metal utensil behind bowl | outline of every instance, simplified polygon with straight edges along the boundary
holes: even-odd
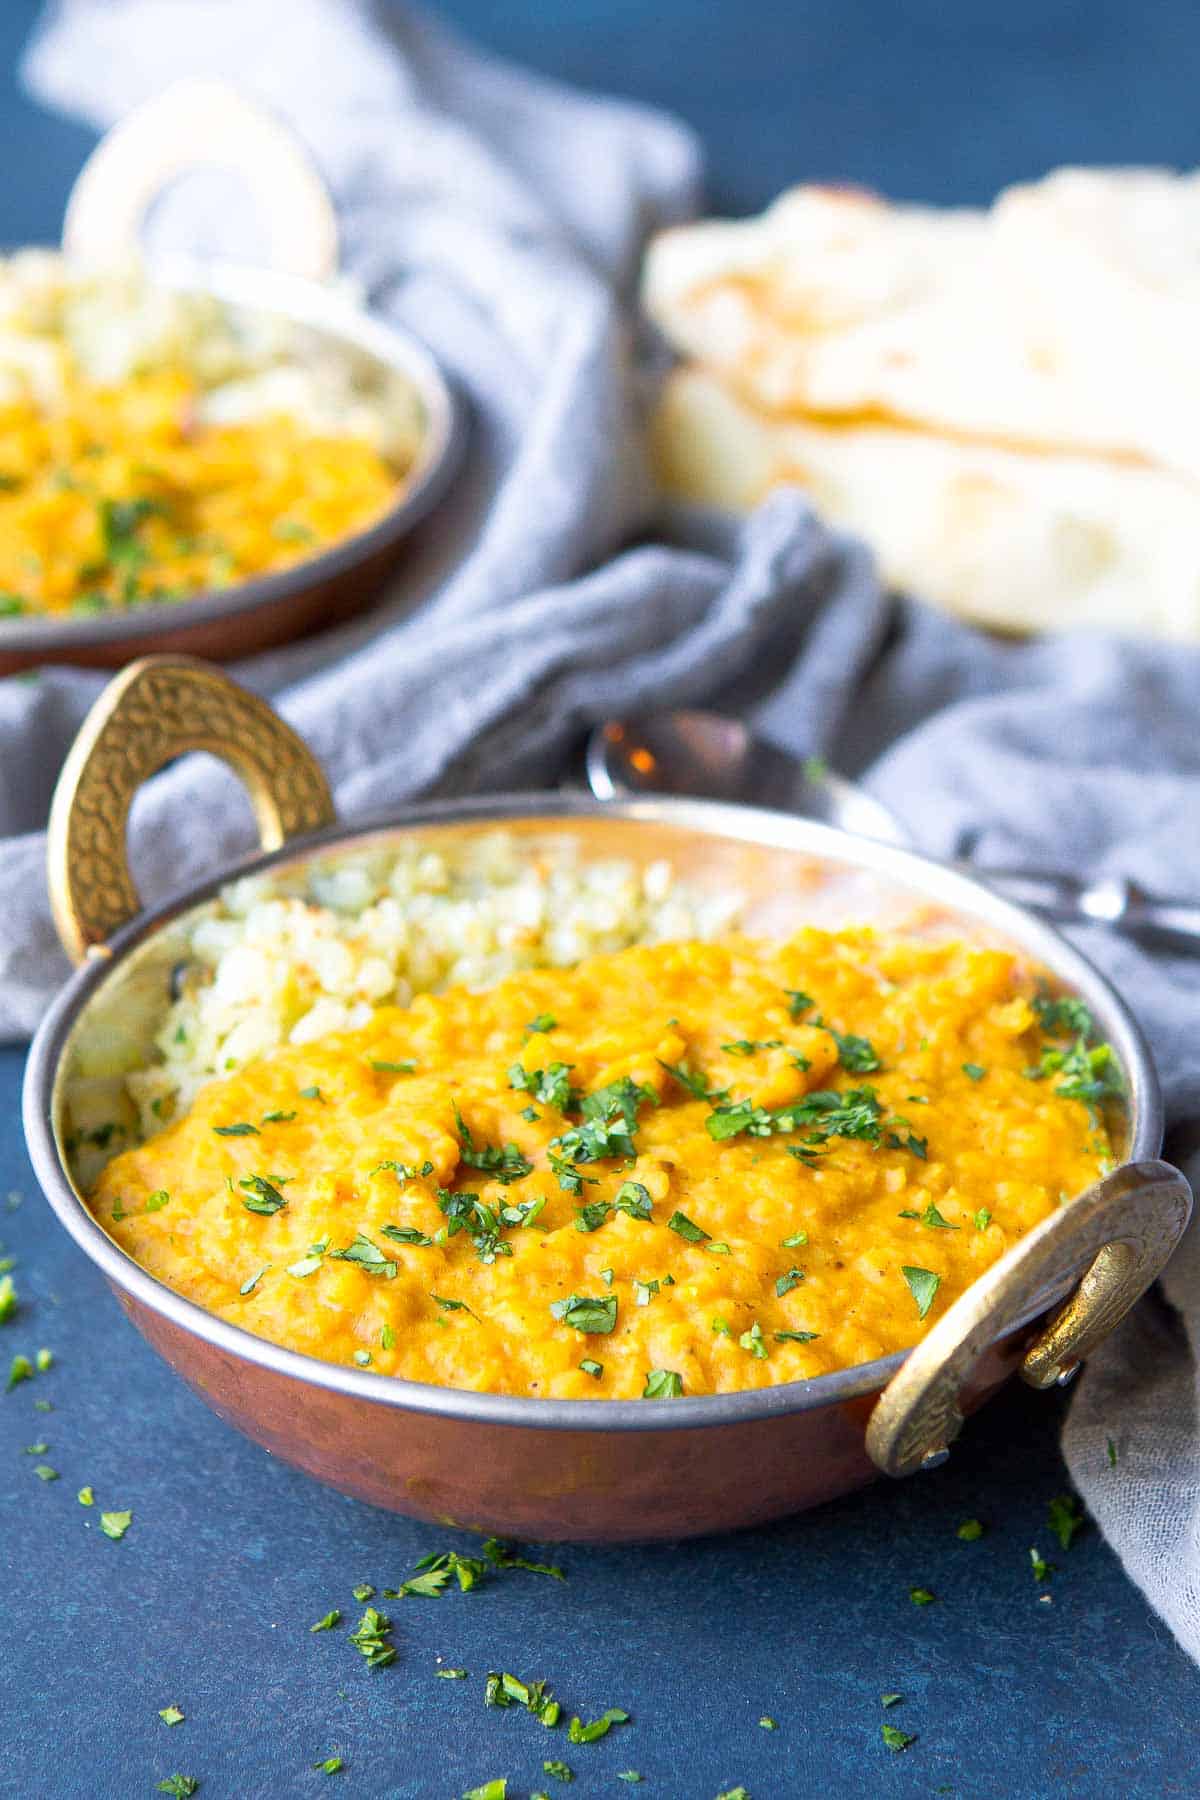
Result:
[[[404,552],[405,541],[446,492],[459,466],[466,438],[466,411],[432,354],[411,333],[373,318],[323,278],[336,270],[336,222],[321,183],[289,131],[220,82],[182,82],[124,119],[97,147],[71,193],[64,230],[64,250],[84,265],[128,261],[135,255],[140,221],[160,190],[179,175],[215,160],[238,165],[271,228],[272,268],[256,269],[182,255],[154,256],[152,276],[166,288],[207,294],[246,312],[278,315],[331,341],[382,386],[401,383],[418,402],[425,423],[420,451],[390,507],[369,526],[284,569],[177,601],[154,602],[108,613],[0,617],[0,677],[51,662],[116,668],[151,652],[191,653],[222,661],[245,657],[351,618],[370,605]]]
[[[1179,1173],[1157,1160],[1163,1121],[1154,1069],[1133,1018],[1103,978],[1052,930],[965,877],[896,848],[776,811],[665,798],[602,804],[591,798],[538,794],[415,808],[352,828],[335,822],[320,766],[267,705],[203,664],[153,658],[118,677],[85,722],[55,800],[50,829],[50,878],[60,930],[81,968],[48,1012],[29,1055],[24,1095],[25,1129],[37,1176],[59,1220],[107,1278],[134,1324],[211,1407],[270,1450],[349,1495],[417,1516],[540,1539],[668,1539],[758,1523],[834,1497],[884,1472],[896,1475],[940,1461],[966,1414],[1018,1370],[1042,1387],[1065,1376],[1136,1300],[1166,1261],[1190,1214],[1190,1192]],[[98,1044],[149,1042],[182,937],[233,870],[143,915],[127,866],[124,830],[133,790],[168,759],[198,748],[226,757],[250,785],[266,851],[238,871],[282,869],[395,843],[412,834],[451,844],[503,826],[531,849],[569,833],[584,859],[622,856],[647,866],[668,857],[690,880],[739,881],[752,902],[811,895],[821,882],[879,889],[880,905],[943,909],[969,930],[1011,942],[1086,1000],[1124,1073],[1128,1109],[1113,1122],[1122,1166],[1025,1236],[956,1302],[915,1350],[799,1383],[663,1402],[535,1399],[429,1386],[314,1359],[252,1335],[181,1297],[138,1266],[98,1225],[74,1179],[67,1139],[68,1092],[76,1065],[93,1069]]]
[[[911,844],[905,828],[879,801],[817,760],[802,760],[758,738],[741,722],[712,712],[677,710],[606,722],[592,729],[585,748],[584,765],[590,791],[603,800],[655,793],[697,798],[708,796],[752,804],[776,806],[890,843]],[[1200,902],[1151,894],[1126,879],[1085,880],[1069,871],[980,866],[960,859],[951,866],[1039,915],[1060,924],[1102,925],[1142,940],[1193,954],[1200,953]]]

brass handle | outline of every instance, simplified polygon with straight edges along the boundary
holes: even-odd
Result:
[[[332,203],[322,180],[296,136],[277,119],[248,100],[231,83],[191,77],[177,82],[130,112],[107,133],[85,163],[68,200],[61,240],[65,253],[84,262],[103,262],[136,253],[145,219],[154,201],[180,176],[205,167],[232,168],[245,181],[267,240],[264,262],[270,269],[318,280],[332,276],[338,267],[338,228]]]
[[[208,751],[228,763],[244,782],[253,804],[263,850],[275,849],[292,837],[331,823],[337,815],[322,767],[302,741],[266,703],[199,659],[161,656],[136,661],[110,683],[90,711],[68,755],[54,793],[48,828],[48,882],[54,918],[64,949],[78,962],[142,909],[127,861],[126,829],[131,802],[139,787],[164,765],[185,752]]]
[[[963,1423],[958,1401],[982,1352],[1022,1319],[1032,1317],[1069,1278],[1085,1270],[1079,1287],[1025,1354],[1020,1373],[1030,1384],[1044,1388],[1073,1374],[1079,1362],[1107,1335],[1160,1273],[1187,1225],[1193,1203],[1189,1185],[1177,1170],[1160,1160],[1122,1166],[1031,1231],[962,1295],[911,1353],[877,1402],[867,1429],[867,1452],[882,1471],[898,1477],[941,1461]]]

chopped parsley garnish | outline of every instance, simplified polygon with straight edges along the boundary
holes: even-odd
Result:
[[[548,1154],[549,1166],[556,1177],[561,1189],[577,1198],[582,1197],[585,1178],[578,1173],[567,1161],[550,1150]]]
[[[243,1121],[227,1125],[217,1125],[212,1128],[216,1135],[235,1138],[259,1135],[258,1127],[248,1122]]]
[[[324,1096],[319,1086],[314,1085],[300,1090],[300,1097],[324,1103]]]
[[[594,1379],[598,1380],[602,1378],[604,1371],[603,1364],[592,1359],[586,1357],[578,1365],[580,1370]]]
[[[805,1280],[805,1272],[795,1267],[791,1267],[787,1272],[776,1280],[775,1287],[776,1296],[781,1298]]]
[[[100,1519],[100,1527],[103,1534],[114,1541],[118,1541],[122,1539],[130,1527],[133,1517],[132,1511],[111,1511],[102,1513]]]
[[[1050,1037],[1088,1036],[1094,1031],[1094,1021],[1085,1003],[1072,997],[1053,997],[1044,991],[1030,1001],[1031,1008],[1043,1032]]]
[[[502,1146],[477,1146],[457,1106],[453,1109],[460,1142],[460,1158],[463,1163],[492,1175],[505,1186],[532,1173],[534,1165],[526,1159],[516,1144],[508,1142]]]
[[[157,1783],[156,1790],[173,1797],[173,1800],[188,1800],[197,1793],[200,1784],[198,1779],[184,1774],[176,1773]]]
[[[710,1241],[710,1235],[688,1218],[678,1209],[668,1221],[668,1228],[690,1243],[701,1243]]]
[[[94,1489],[89,1485],[79,1488],[77,1495],[77,1499],[78,1503],[86,1507],[90,1507],[94,1505],[95,1501]]]
[[[1115,1441],[1110,1436],[1106,1440],[1106,1449],[1109,1466],[1115,1468],[1118,1462],[1118,1453]]]
[[[433,1239],[415,1227],[389,1225],[380,1226],[380,1234],[395,1242],[412,1247],[428,1247],[432,1245]]]
[[[375,1590],[371,1584],[363,1583],[355,1586],[352,1590],[353,1598],[360,1603],[366,1602],[374,1597]]]
[[[397,1274],[397,1264],[386,1257],[376,1244],[360,1231],[351,1244],[343,1249],[328,1251],[330,1258],[352,1262],[366,1273],[392,1280]]]
[[[930,1202],[920,1216],[921,1221],[927,1228],[946,1230],[959,1230],[958,1226],[951,1223],[942,1216],[934,1202]]]
[[[557,1025],[557,1020],[555,1016],[549,1013],[543,1013],[538,1015],[533,1019],[527,1022],[525,1029],[529,1034],[538,1034],[547,1033],[555,1029]]]
[[[6,1391],[10,1391],[22,1382],[32,1379],[34,1375],[33,1364],[27,1356],[17,1353],[11,1360]]]
[[[370,1059],[370,1066],[374,1072],[388,1074],[409,1075],[415,1072],[418,1066],[417,1062],[412,1059],[393,1061],[378,1059]]]
[[[975,1228],[979,1231],[985,1231],[991,1223],[992,1216],[989,1210],[985,1209],[981,1209],[974,1214],[974,1222]]]
[[[59,1479],[59,1472],[47,1463],[38,1463],[34,1469],[34,1474],[45,1483]]]
[[[815,1006],[815,1002],[811,996],[800,990],[784,989],[788,1000],[790,1017],[794,1020],[798,1020]]]
[[[732,1336],[732,1329],[728,1321],[716,1314],[711,1320],[711,1329],[714,1334],[726,1336]]]
[[[936,1597],[931,1591],[923,1587],[914,1587],[910,1589],[909,1596],[912,1604],[918,1607],[923,1607],[933,1603]]]
[[[254,1213],[269,1216],[275,1214],[287,1204],[285,1198],[271,1182],[259,1175],[251,1175],[240,1180],[238,1185],[246,1191],[242,1201],[244,1207]]]
[[[683,1379],[677,1372],[664,1369],[655,1369],[647,1372],[642,1398],[654,1400],[681,1397],[683,1393]]]
[[[543,1761],[543,1770],[545,1774],[565,1782],[572,1782],[574,1778],[574,1772],[569,1765],[558,1759],[547,1759]]]
[[[319,1633],[331,1630],[341,1621],[342,1615],[340,1609],[330,1609],[330,1611],[309,1628],[311,1633]]]
[[[314,1770],[328,1774],[339,1772],[344,1767],[343,1758],[339,1755],[331,1755],[330,1757],[314,1762],[311,1766]]]
[[[47,1348],[41,1348],[36,1352],[35,1365],[38,1372],[47,1372],[53,1367],[54,1359],[53,1353]]]
[[[584,1233],[590,1233],[600,1228],[609,1216],[610,1208],[608,1202],[601,1200],[586,1204],[580,1209],[575,1222],[577,1230]]]
[[[472,1310],[466,1303],[459,1300],[441,1296],[436,1293],[431,1292],[430,1297],[434,1300],[438,1307],[444,1311],[455,1312],[463,1311],[474,1317]]]
[[[585,1723],[577,1716],[572,1718],[568,1727],[568,1738],[571,1743],[580,1744],[593,1742],[607,1735],[612,1725],[627,1723],[630,1719],[629,1713],[622,1708],[608,1708],[600,1718],[589,1723]]]
[[[6,1322],[12,1318],[17,1308],[17,1296],[14,1283],[11,1274],[5,1273],[0,1279],[0,1323]]]
[[[778,1722],[772,1717],[765,1715],[758,1720],[759,1727],[768,1730],[773,1731],[778,1729]]]
[[[465,1791],[461,1800],[507,1800],[507,1778],[496,1778],[474,1788]]]
[[[790,1248],[801,1247],[808,1244],[808,1235],[806,1231],[800,1230],[781,1240],[781,1247]]]
[[[443,1667],[434,1671],[436,1677],[446,1680],[462,1680],[468,1678],[468,1672],[465,1668]]]
[[[964,1521],[957,1527],[956,1535],[960,1540],[969,1542],[978,1541],[984,1534],[984,1526],[980,1520],[972,1518]]]
[[[391,1326],[385,1324],[382,1328],[380,1334],[380,1345],[382,1349],[389,1350],[395,1347],[395,1334]]]
[[[880,1070],[881,1064],[878,1055],[870,1041],[864,1037],[851,1034],[842,1035],[832,1027],[822,1021],[821,1026],[834,1040],[837,1046],[839,1063],[848,1071],[865,1073]]]
[[[766,1360],[768,1356],[768,1351],[759,1322],[755,1321],[750,1329],[739,1337],[739,1345],[750,1353],[755,1359]]]
[[[896,1692],[887,1692],[880,1695],[881,1704],[886,1710],[902,1702],[904,1697],[902,1693]]]
[[[917,1308],[918,1317],[923,1320],[929,1312],[941,1282],[941,1275],[922,1268],[904,1265],[901,1272],[909,1288]]]
[[[1044,1584],[1050,1577],[1053,1566],[1043,1559],[1037,1547],[1031,1547],[1029,1552],[1031,1567],[1034,1579],[1039,1585]]]
[[[729,1089],[718,1090],[711,1087],[706,1079],[701,1073],[690,1070],[686,1065],[675,1065],[658,1058],[660,1066],[677,1082],[696,1099],[705,1100],[722,1100],[727,1096]]]
[[[389,1158],[375,1165],[370,1171],[371,1175],[385,1171],[394,1173],[399,1183],[403,1184],[426,1177],[434,1172],[434,1164],[428,1159],[418,1168]]]
[[[159,1710],[158,1716],[167,1726],[174,1726],[184,1722],[185,1716],[181,1709],[173,1704]]]
[[[350,1639],[371,1668],[386,1666],[395,1660],[397,1653],[395,1646],[390,1642],[391,1621],[374,1607],[368,1607]]]
[[[805,1344],[815,1340],[819,1336],[816,1332],[784,1330],[773,1333],[776,1342],[793,1342]]]
[[[1069,1550],[1075,1537],[1085,1526],[1086,1519],[1081,1507],[1072,1496],[1062,1495],[1051,1500],[1048,1509],[1049,1526],[1064,1551]]]
[[[652,1198],[648,1190],[642,1183],[630,1180],[623,1183],[612,1202],[598,1200],[582,1206],[576,1220],[576,1228],[582,1232],[589,1233],[599,1228],[613,1212],[620,1212],[643,1223],[652,1220]]]
[[[768,1040],[749,1040],[744,1038],[723,1043],[720,1047],[724,1052],[741,1057],[749,1057],[761,1050],[785,1047],[782,1040],[777,1038]]]
[[[164,1189],[159,1189],[151,1193],[147,1198],[143,1207],[143,1214],[152,1214],[165,1208],[170,1203],[170,1193]]]
[[[552,1303],[549,1309],[554,1318],[583,1333],[596,1334],[610,1334],[615,1327],[618,1309],[617,1296],[611,1295],[597,1298],[572,1294],[568,1298]]]
[[[880,1143],[882,1109],[873,1088],[865,1087],[846,1091],[817,1090],[779,1109],[767,1110],[748,1099],[721,1104],[705,1119],[709,1135],[719,1142],[743,1134],[761,1138],[808,1128],[807,1144],[823,1143],[835,1135]]]
[[[552,1141],[567,1161],[575,1165],[621,1157],[632,1157],[637,1155],[632,1133],[636,1130],[638,1110],[643,1103],[659,1104],[653,1089],[637,1083],[627,1076],[580,1098],[579,1106],[584,1121]]]
[[[891,1750],[897,1752],[903,1751],[916,1742],[916,1735],[906,1733],[898,1728],[885,1723],[880,1727],[884,1744]]]
[[[519,1061],[510,1066],[507,1074],[511,1089],[528,1093],[532,1098],[561,1112],[567,1112],[572,1106],[573,1096],[569,1078],[573,1065],[561,1062],[552,1062],[547,1068],[527,1071]]]
[[[974,1082],[979,1082],[983,1080],[988,1072],[984,1066],[974,1063],[966,1062],[961,1065],[963,1072]]]
[[[292,1122],[297,1116],[295,1111],[284,1111],[275,1108],[262,1116],[261,1124],[280,1124]]]

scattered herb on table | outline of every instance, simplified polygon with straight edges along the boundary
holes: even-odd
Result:
[[[59,1472],[47,1463],[38,1463],[34,1469],[35,1475],[44,1482],[55,1481],[59,1479]]]
[[[964,1521],[957,1527],[956,1535],[960,1540],[970,1542],[979,1540],[984,1534],[984,1525],[979,1519],[972,1518]]]
[[[0,1279],[0,1323],[8,1322],[14,1315],[17,1309],[18,1298],[11,1274],[5,1273]]]
[[[54,1356],[51,1350],[43,1347],[36,1352],[35,1363],[37,1371],[41,1373],[47,1372],[54,1366]]]
[[[1069,1550],[1075,1537],[1086,1525],[1085,1515],[1075,1498],[1069,1495],[1061,1495],[1051,1500],[1048,1509],[1049,1526],[1064,1551]]]
[[[457,1681],[467,1679],[469,1674],[465,1668],[449,1667],[443,1667],[435,1670],[436,1677],[441,1679]]]
[[[187,1800],[198,1791],[200,1784],[198,1779],[187,1775],[176,1773],[157,1783],[156,1791],[162,1792],[173,1797],[173,1800]]]
[[[1118,1461],[1118,1453],[1116,1444],[1112,1437],[1106,1438],[1106,1446],[1107,1456],[1110,1467],[1116,1468]]]
[[[762,1728],[769,1731],[774,1731],[778,1729],[778,1722],[771,1716],[765,1715],[759,1718],[758,1724]]]
[[[325,1632],[332,1629],[340,1622],[342,1615],[340,1609],[332,1609],[308,1629],[313,1633]]]
[[[545,1774],[565,1782],[573,1782],[575,1778],[574,1771],[567,1763],[558,1759],[545,1759],[542,1766]]]
[[[77,1495],[78,1503],[86,1507],[92,1507],[95,1502],[94,1489],[89,1485],[79,1488]]]
[[[23,1382],[32,1379],[34,1374],[33,1364],[27,1356],[17,1353],[11,1360],[6,1391],[10,1391]]]
[[[593,1742],[607,1735],[612,1726],[629,1722],[631,1715],[622,1708],[609,1708],[596,1720],[585,1723],[577,1716],[572,1717],[568,1727],[568,1738],[571,1743],[582,1744]]]
[[[185,1715],[177,1705],[172,1704],[159,1710],[158,1717],[168,1726],[175,1726],[185,1721]]]
[[[350,1635],[350,1640],[366,1661],[369,1668],[386,1666],[395,1660],[397,1653],[395,1646],[390,1642],[391,1621],[374,1607],[368,1607],[354,1631]]]
[[[891,1750],[898,1752],[905,1750],[917,1740],[915,1734],[908,1734],[898,1728],[885,1723],[881,1727],[881,1733],[884,1744]]]
[[[462,1800],[507,1800],[507,1778],[497,1778],[463,1792]]]
[[[133,1517],[132,1510],[102,1512],[100,1519],[100,1528],[104,1535],[114,1541],[120,1541],[129,1530]]]
[[[894,1706],[902,1702],[904,1697],[902,1693],[896,1692],[887,1692],[880,1695],[881,1704],[885,1709],[889,1709]]]
[[[936,1597],[931,1591],[926,1588],[918,1586],[910,1589],[909,1596],[912,1604],[918,1607],[923,1607],[933,1603]]]
[[[1031,1547],[1029,1552],[1031,1567],[1035,1581],[1039,1584],[1045,1583],[1049,1578],[1052,1572],[1053,1566],[1043,1559],[1037,1547]]]
[[[314,1762],[311,1766],[314,1770],[327,1774],[331,1774],[341,1771],[344,1766],[343,1758],[339,1755],[331,1755],[330,1757]]]

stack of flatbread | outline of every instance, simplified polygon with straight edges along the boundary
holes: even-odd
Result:
[[[994,628],[1035,631],[1084,624],[1175,638],[1200,639],[1200,176],[1159,171],[1066,169],[1003,193],[987,212],[898,206],[859,192],[798,187],[750,222],[705,222],[661,234],[649,251],[643,294],[647,310],[684,361],[668,381],[653,425],[654,452],[665,487],[679,497],[746,510],[775,484],[800,483],[825,517],[871,542],[889,582]]]

